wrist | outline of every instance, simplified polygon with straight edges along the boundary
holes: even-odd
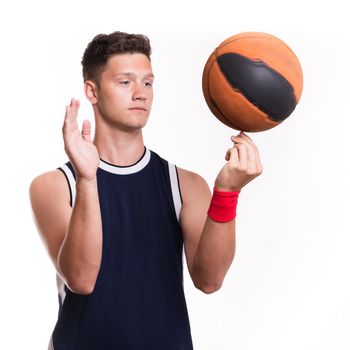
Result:
[[[232,191],[223,191],[216,187],[214,187],[213,195],[211,201],[207,214],[213,221],[220,222],[227,222],[232,220],[236,218],[236,211],[240,190]]]
[[[76,187],[92,187],[97,185],[97,179],[96,175],[95,177],[88,178],[77,176],[76,181]]]
[[[227,187],[218,185],[217,187],[215,184],[214,189],[215,190],[222,192],[240,192],[241,190],[241,188],[237,187]]]
[[[228,186],[224,184],[219,181],[215,181],[214,185],[214,189],[217,189],[218,191],[229,192],[238,192],[242,189],[238,185]]]

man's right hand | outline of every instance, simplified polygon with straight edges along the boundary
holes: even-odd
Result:
[[[83,180],[93,180],[96,176],[96,172],[100,162],[100,159],[98,151],[96,147],[91,140],[91,125],[88,120],[84,120],[81,133],[79,130],[77,120],[77,116],[80,104],[78,100],[72,99],[70,105],[66,107],[66,112],[63,127],[62,129],[64,142],[64,148],[75,170],[78,179]]]

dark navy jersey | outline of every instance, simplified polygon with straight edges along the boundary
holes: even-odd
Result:
[[[101,160],[97,173],[97,177],[103,232],[103,248],[101,265],[93,293],[86,295],[75,294],[68,288],[57,274],[57,283],[59,295],[59,312],[58,319],[51,337],[49,349],[58,350],[193,350],[189,320],[183,287],[183,237],[179,222],[179,214],[182,202],[179,186],[176,166],[169,163],[154,152],[145,148],[145,152],[138,162],[130,166],[116,166]],[[71,207],[75,203],[75,173],[70,161],[59,169],[64,172],[68,182],[71,195]]]

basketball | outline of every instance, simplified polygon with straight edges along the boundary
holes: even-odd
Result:
[[[270,34],[259,32],[245,32],[230,37],[221,43],[208,58],[203,71],[202,82],[202,87],[205,100],[212,113],[224,124],[234,129],[247,132],[257,132],[270,129],[280,124],[293,112],[300,99],[303,87],[303,75],[301,66],[297,57],[287,44],[280,39]]]

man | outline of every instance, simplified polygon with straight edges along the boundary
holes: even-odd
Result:
[[[36,224],[57,272],[60,308],[58,320],[50,341],[50,349],[61,350],[128,350],[166,350],[193,349],[189,321],[183,288],[182,253],[184,247],[188,270],[195,286],[205,293],[213,293],[221,287],[226,273],[233,259],[235,248],[235,209],[239,190],[262,172],[258,151],[251,139],[243,133],[231,138],[234,144],[226,153],[227,162],[216,178],[213,198],[206,182],[201,176],[171,164],[144,146],[142,132],[150,113],[153,96],[152,86],[154,78],[150,61],[151,48],[147,37],[119,32],[96,36],[86,49],[82,61],[85,93],[93,107],[96,124],[95,134],[92,142],[90,122],[84,120],[81,133],[76,120],[80,102],[73,99],[67,108],[63,127],[64,147],[70,161],[58,169],[41,175],[34,179],[29,190]]]

